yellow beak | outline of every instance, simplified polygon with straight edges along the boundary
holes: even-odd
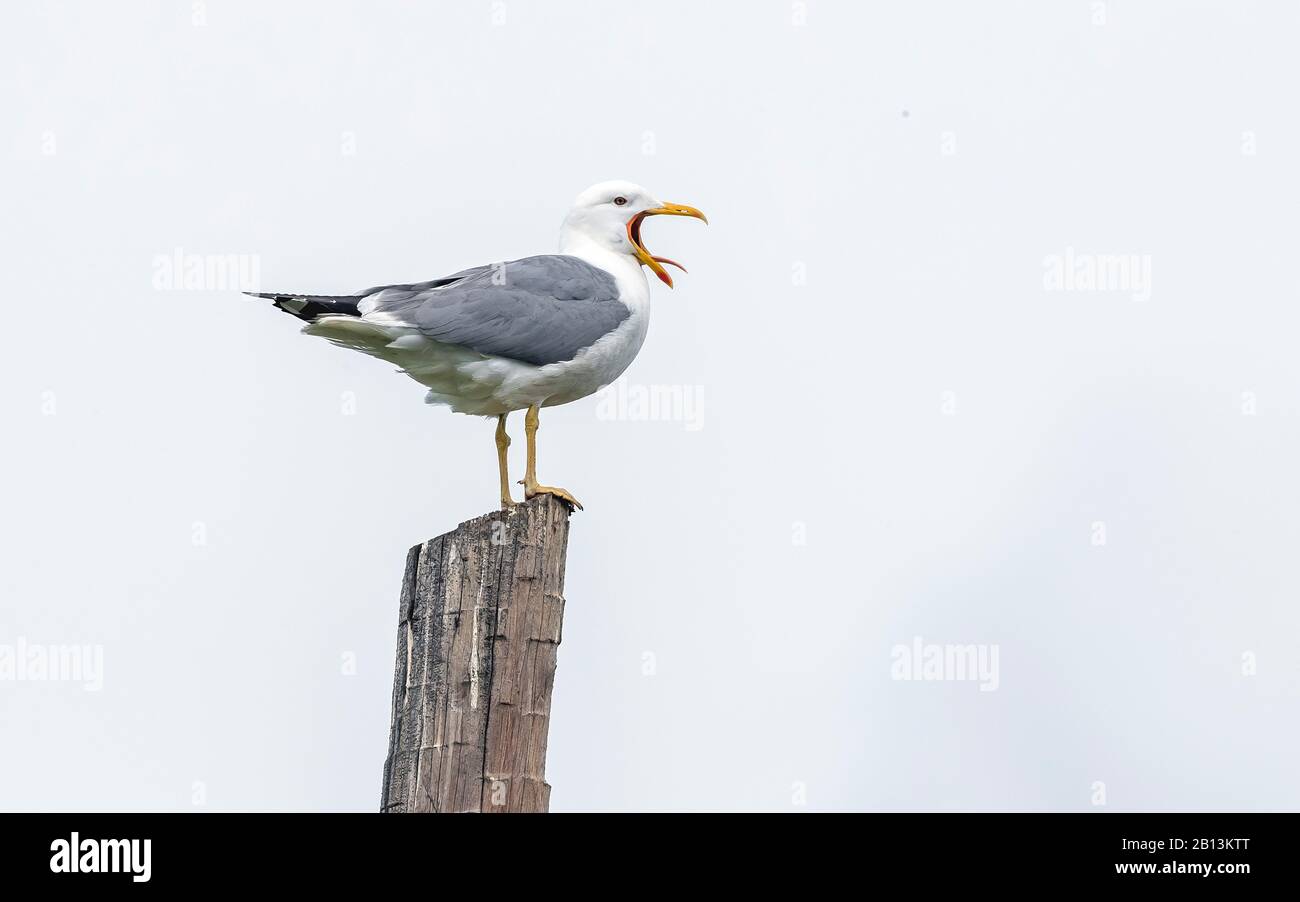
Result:
[[[687,205],[666,203],[659,207],[647,209],[633,216],[627,225],[628,237],[634,249],[634,254],[641,264],[648,266],[669,288],[673,287],[672,279],[661,264],[673,265],[685,272],[685,268],[678,263],[669,259],[652,255],[643,245],[640,234],[641,223],[647,217],[653,215],[666,215],[687,216],[699,219],[707,224],[707,217],[700,210]]]

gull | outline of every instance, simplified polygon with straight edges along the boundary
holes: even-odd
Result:
[[[468,269],[424,282],[378,286],[350,295],[249,293],[308,323],[301,331],[394,364],[428,389],[425,403],[446,405],[457,413],[497,418],[495,437],[502,508],[513,506],[507,463],[507,416],[525,409],[526,467],[522,483],[526,500],[541,494],[553,495],[580,510],[582,506],[568,490],[539,483],[536,476],[536,436],[541,408],[569,403],[588,396],[617,379],[636,357],[647,335],[651,289],[643,268],[648,268],[671,289],[674,283],[664,264],[686,270],[677,262],[650,254],[640,236],[643,221],[656,214],[708,219],[696,207],[659,201],[645,189],[627,181],[607,181],[579,193],[561,226],[558,254],[541,255]]]

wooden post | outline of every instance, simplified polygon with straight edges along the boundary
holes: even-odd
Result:
[[[389,812],[547,812],[551,787],[545,782],[544,768],[551,698],[564,604],[562,596],[570,511],[564,502],[543,494],[508,511],[497,511],[466,522],[451,532],[409,549],[402,586],[388,758],[385,765],[381,810]]]

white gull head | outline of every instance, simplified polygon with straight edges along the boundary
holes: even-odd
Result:
[[[628,181],[615,180],[596,184],[578,195],[561,228],[560,252],[586,258],[594,251],[597,255],[610,254],[631,258],[640,264],[647,265],[669,288],[674,284],[662,264],[668,264],[686,270],[676,262],[650,254],[642,242],[640,228],[645,218],[652,215],[669,215],[688,216],[708,222],[703,213],[693,207],[660,201],[644,188]]]

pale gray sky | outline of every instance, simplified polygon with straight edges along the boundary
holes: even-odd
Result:
[[[0,478],[0,648],[88,645],[102,654],[102,685],[0,676],[0,809],[375,810],[387,738],[398,591],[406,548],[491,508],[496,496],[492,423],[423,406],[421,388],[381,363],[298,334],[294,320],[213,281],[169,283],[162,259],[243,254],[267,289],[339,292],[553,250],[559,221],[578,190],[619,177],[707,211],[712,224],[652,220],[646,243],[690,268],[674,292],[658,287],[649,341],[628,375],[627,404],[574,403],[543,417],[541,473],[587,503],[573,524],[548,767],[554,809],[1069,810],[1295,809],[1300,672],[1296,657],[1300,418],[1296,252],[1300,10],[1274,2],[668,2],[11,4],[0,32],[6,316],[0,399],[6,422]],[[895,679],[915,639],[997,655],[996,681]],[[700,404],[645,422],[631,402],[654,385]]]

